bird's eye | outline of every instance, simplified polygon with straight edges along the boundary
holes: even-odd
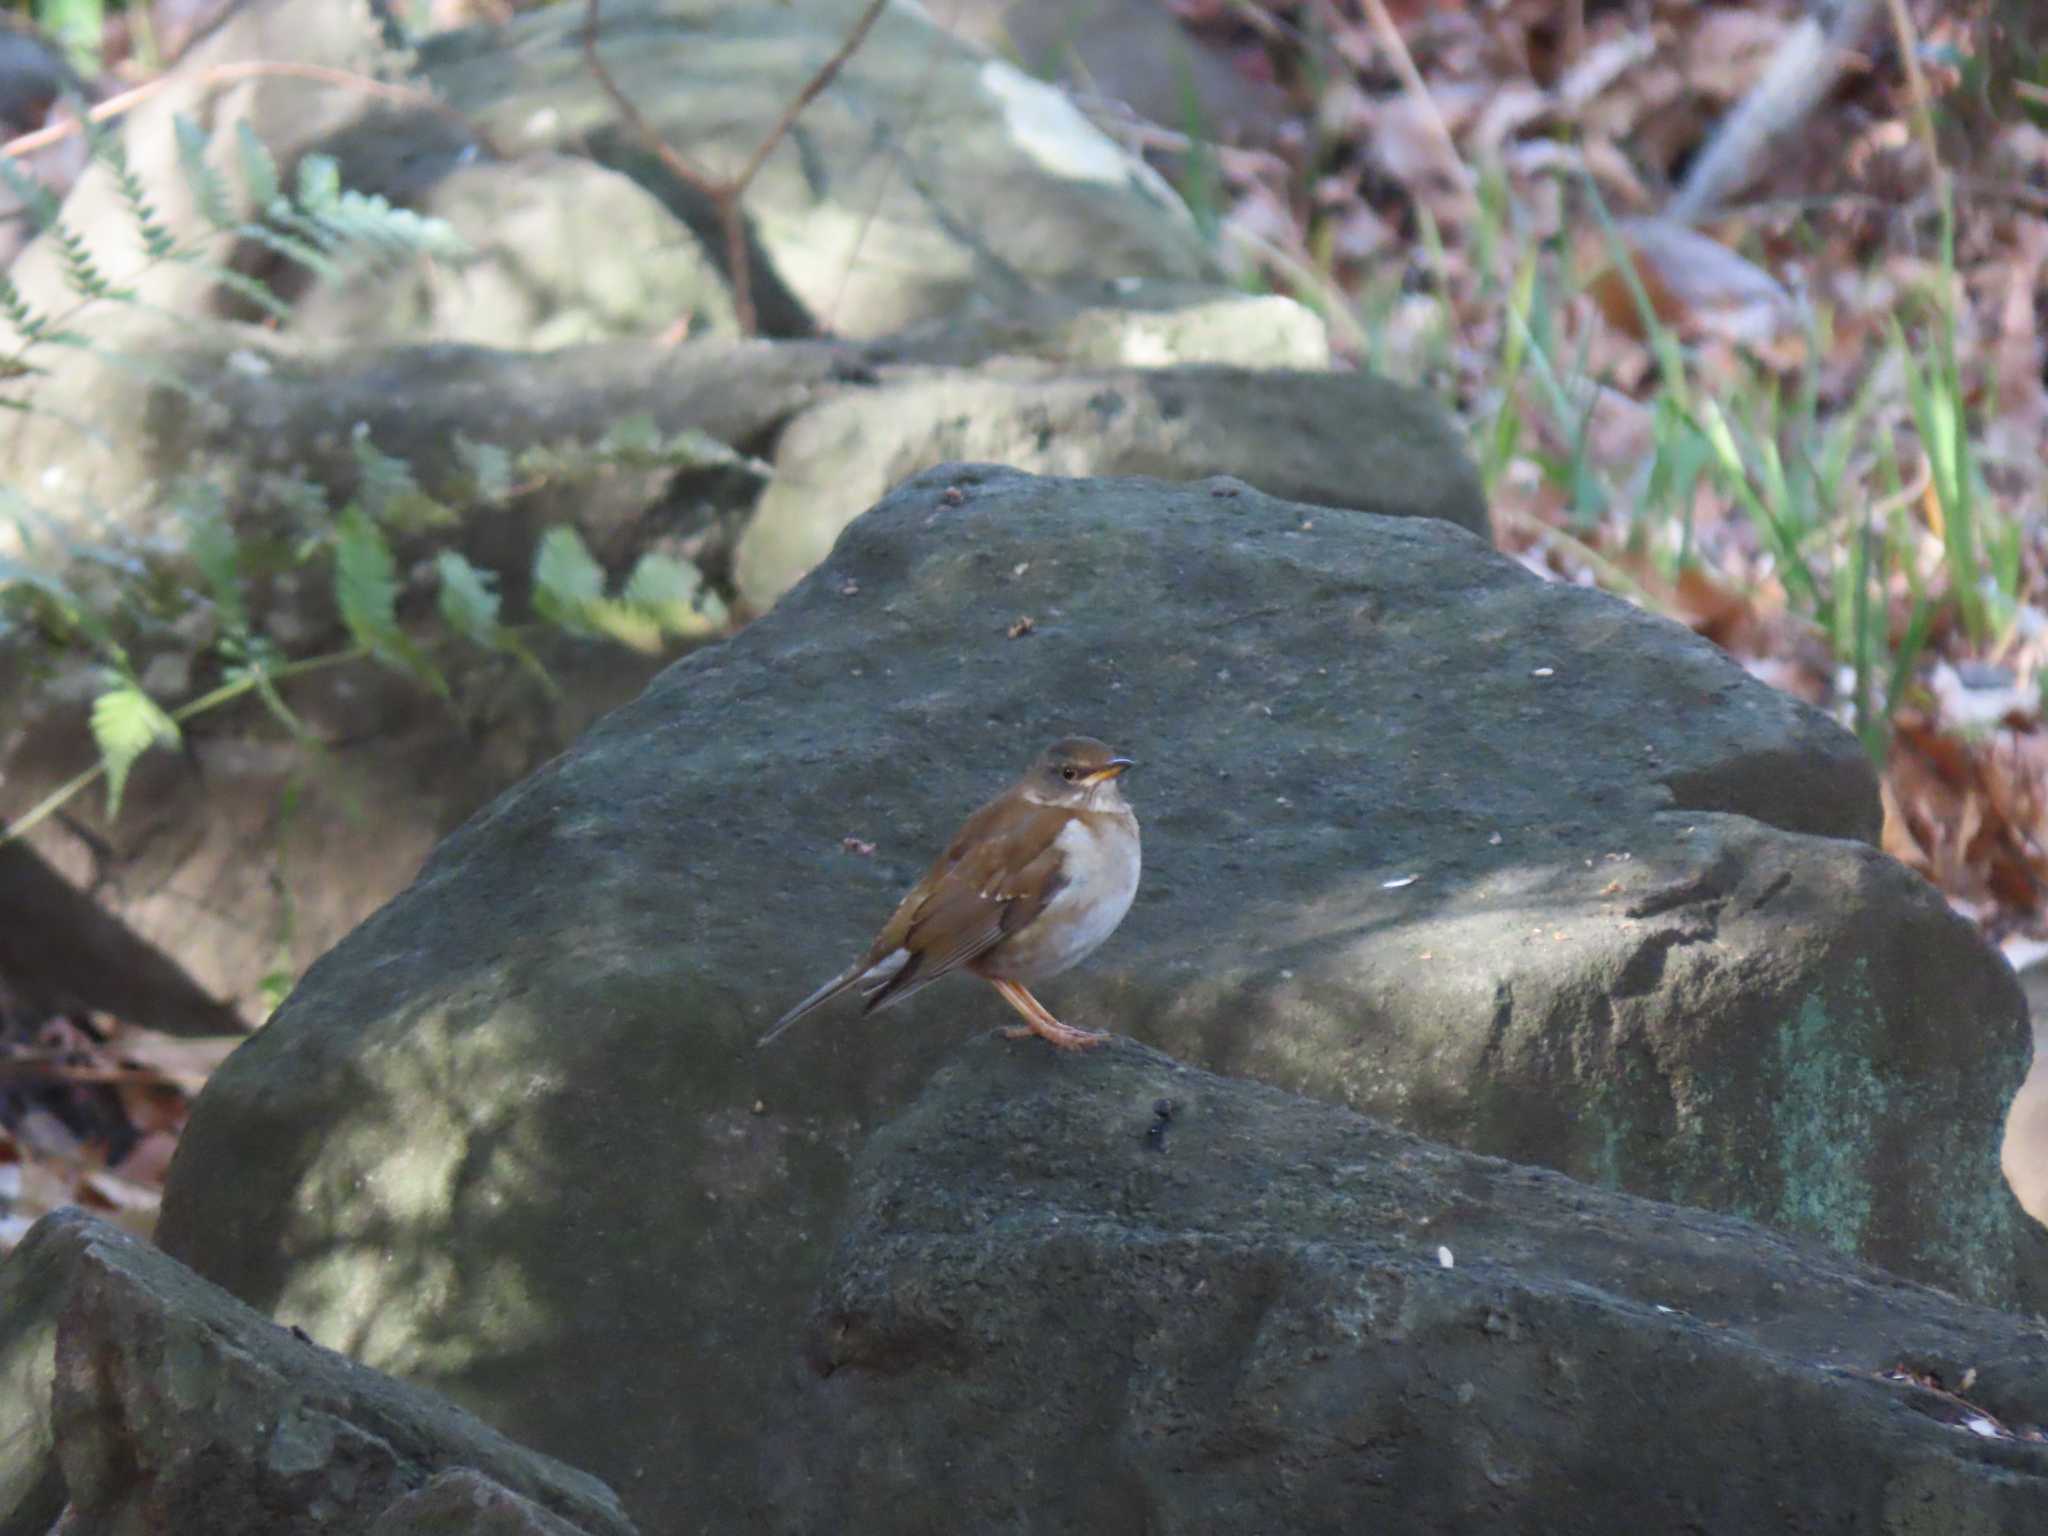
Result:
[[[1064,780],[1071,781],[1075,780],[1077,776],[1077,769],[1072,765],[1062,766],[1061,775]]]

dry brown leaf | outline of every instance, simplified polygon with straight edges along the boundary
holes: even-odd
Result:
[[[1630,257],[1655,319],[1691,340],[1706,336],[1752,347],[1802,333],[1804,328],[1798,304],[1773,275],[1700,232],[1662,218],[1624,220],[1616,230]],[[1640,342],[1648,335],[1637,299],[1621,268],[1611,266],[1594,278],[1588,289],[1608,323]]]

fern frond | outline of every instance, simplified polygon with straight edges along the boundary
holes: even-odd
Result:
[[[269,223],[245,223],[235,232],[241,237],[264,247],[328,280],[337,280],[343,276],[342,267],[329,256],[323,246],[326,232],[315,226],[307,225],[313,238],[306,238],[279,226],[283,222],[296,226],[306,223],[281,205],[272,210]]]
[[[216,509],[187,518],[187,550],[207,586],[225,630],[233,634],[249,630],[249,615],[243,585],[240,546],[224,516]]]
[[[343,193],[334,209],[322,215],[322,222],[348,243],[378,245],[398,256],[422,255],[451,260],[462,260],[474,254],[470,247],[447,221],[393,205],[381,196],[350,191]]]
[[[493,646],[498,629],[501,598],[496,589],[496,574],[473,566],[460,552],[443,549],[436,558],[440,585],[438,606],[442,617],[457,632],[482,645]]]
[[[174,128],[178,142],[181,166],[188,186],[201,213],[218,230],[230,232],[238,222],[232,208],[225,179],[207,162],[208,136],[196,122],[182,113],[174,118]]]
[[[427,527],[448,526],[458,520],[456,514],[421,489],[409,463],[381,452],[370,439],[366,424],[359,424],[352,435],[352,449],[359,473],[356,500],[376,521],[409,533]]]
[[[445,697],[447,691],[444,678],[399,626],[396,610],[398,586],[395,558],[381,529],[360,507],[352,505],[340,517],[334,533],[334,591],[338,609],[352,637],[381,663],[411,674]]]
[[[593,613],[604,597],[605,575],[574,526],[558,525],[547,530],[536,552],[533,601],[535,611],[544,619],[569,633],[588,635],[594,630]]]
[[[356,641],[374,651],[383,650],[398,632],[396,605],[398,592],[395,559],[383,533],[361,508],[350,506],[338,521],[335,532],[335,599],[343,621]]]
[[[23,169],[12,156],[0,155],[0,179],[21,203],[38,233],[48,228],[59,217],[59,201],[43,182]]]
[[[281,321],[289,320],[292,309],[262,282],[246,274],[224,266],[193,250],[174,251],[169,259],[203,274],[210,280],[242,297]]]
[[[83,298],[95,300],[115,300],[133,298],[132,290],[116,287],[99,269],[83,236],[60,219],[50,230],[64,266],[67,284]]]
[[[40,338],[51,322],[49,318],[36,312],[4,271],[0,271],[0,313],[26,341],[34,341]]]
[[[140,177],[132,168],[119,132],[98,123],[88,127],[93,155],[108,167],[122,201],[135,223],[146,257],[153,262],[167,259],[176,248],[175,238],[163,223]]]
[[[499,622],[501,603],[496,574],[476,567],[458,552],[443,550],[436,559],[440,582],[438,608],[442,618],[457,632],[480,646],[513,656],[551,696],[559,696],[559,689],[542,663],[511,629]]]
[[[499,505],[509,499],[513,488],[512,457],[500,446],[475,442],[458,432],[453,441],[454,451],[471,483],[472,495],[477,502],[489,506]]]
[[[281,198],[281,183],[275,158],[245,118],[237,122],[237,144],[244,188],[256,210],[268,212]]]
[[[647,617],[665,634],[687,638],[707,638],[725,629],[730,617],[720,598],[703,588],[701,572],[688,562],[651,550],[640,557],[621,594],[619,603]]]
[[[320,154],[307,154],[298,163],[295,203],[302,212],[313,217],[323,217],[337,205],[343,192],[338,164],[333,157]]]

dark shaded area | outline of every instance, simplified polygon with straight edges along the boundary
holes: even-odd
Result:
[[[0,981],[12,1009],[31,1017],[101,1011],[173,1034],[199,1036],[239,1033],[243,1025],[233,1009],[205,992],[177,963],[133,933],[86,892],[73,887],[26,844],[18,840],[0,844]]]
[[[268,1536],[361,1531],[390,1506],[452,1467],[469,1467],[593,1536],[632,1536],[613,1493],[595,1479],[527,1450],[432,1393],[401,1384],[277,1326],[145,1244],[73,1210],[44,1218],[0,1271],[10,1285],[18,1271],[42,1282],[18,1296],[0,1358],[27,1390],[14,1408],[13,1435],[50,1445],[80,1530],[262,1532]],[[14,1521],[46,1501],[47,1481],[7,1514]],[[18,1475],[28,1460],[11,1448],[6,1464]]]
[[[817,1531],[856,1507],[864,1534],[938,1530],[1373,1533],[1962,1531],[2019,1536],[2048,1526],[2048,1345],[2034,1328],[1734,1220],[1592,1189],[1554,1174],[1450,1151],[1333,1107],[1195,1070],[1121,1040],[1081,1063],[984,1035],[957,1052],[914,1106],[871,1140],[854,1173],[850,1228],[837,1246],[806,1335],[809,1380],[796,1426],[763,1437],[786,1493],[776,1530]],[[1152,1146],[1159,1102],[1173,1104],[1170,1148]],[[1902,1368],[1962,1394],[1881,1378]]]

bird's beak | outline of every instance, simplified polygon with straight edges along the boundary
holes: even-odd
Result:
[[[1085,776],[1084,781],[1090,787],[1116,779],[1135,765],[1135,760],[1123,757],[1111,758],[1105,766]]]

